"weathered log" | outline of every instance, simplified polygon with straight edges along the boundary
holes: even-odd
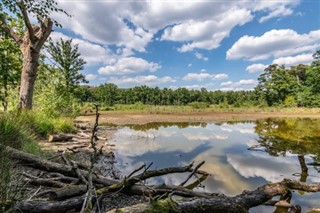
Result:
[[[29,200],[20,202],[17,204],[17,208],[20,212],[29,213],[42,213],[44,212],[49,213],[66,212],[71,210],[75,210],[76,211],[81,209],[81,206],[83,202],[83,196],[81,197],[74,197],[74,198],[63,201],[55,201],[33,200]]]
[[[73,137],[72,135],[62,134],[56,134],[52,135],[49,135],[48,140],[50,142],[59,142],[66,141],[70,141]]]
[[[320,192],[320,183],[310,184],[289,180],[283,180],[282,182],[267,184],[253,191],[249,192],[245,192],[237,196],[233,197],[229,197],[201,198],[183,199],[173,200],[169,199],[140,204],[120,209],[115,209],[107,212],[109,213],[122,212],[152,212],[155,210],[166,212],[193,212],[191,213],[200,212],[238,212],[236,213],[247,212],[251,208],[262,204],[269,200],[275,196],[284,194],[291,189],[302,190],[308,192]]]
[[[87,189],[87,186],[85,185],[78,185],[76,186],[70,186],[58,189],[48,191],[47,194],[49,194],[49,199],[52,200],[63,200],[78,196],[80,196],[86,193]]]
[[[42,186],[53,187],[62,188],[66,186],[66,184],[56,181],[48,179],[39,178],[37,179],[25,179],[24,181],[28,183],[30,185]]]

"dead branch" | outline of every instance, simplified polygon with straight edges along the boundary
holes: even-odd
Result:
[[[238,212],[248,212],[249,208],[251,208],[263,204],[275,196],[281,195],[291,189],[302,190],[308,192],[320,192],[320,183],[308,184],[296,181],[290,180],[283,180],[283,181],[276,183],[267,184],[253,191],[249,192],[245,192],[237,196],[233,197],[225,197],[203,198],[181,199],[173,201],[169,199],[164,200],[156,201],[152,203],[145,203],[132,206],[120,209],[114,209],[108,213],[123,212],[151,212],[154,210],[160,210],[160,208],[168,212]]]
[[[181,186],[185,185],[188,181],[197,171],[205,162],[206,161],[202,161],[202,162],[198,164],[192,172],[185,181],[180,184],[180,186]]]

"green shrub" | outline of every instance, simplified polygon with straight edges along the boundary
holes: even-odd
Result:
[[[294,97],[292,96],[287,96],[284,101],[284,106],[287,107],[293,107],[297,106],[297,103]]]

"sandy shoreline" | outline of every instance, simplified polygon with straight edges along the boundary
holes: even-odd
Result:
[[[108,112],[104,112],[100,114],[99,122],[100,124],[107,123],[118,125],[131,124],[143,124],[155,122],[212,122],[235,121],[253,121],[259,119],[271,117],[278,118],[292,117],[293,118],[309,118],[320,119],[320,114],[304,114],[282,113],[274,113],[266,112],[268,113],[256,112],[252,113],[244,112],[208,112],[186,113],[155,114],[151,113],[138,113]],[[95,115],[84,115],[76,118],[76,121],[80,122],[84,122],[93,123],[95,119]]]

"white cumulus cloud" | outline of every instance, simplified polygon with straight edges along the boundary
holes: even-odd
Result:
[[[224,73],[217,74],[201,73],[188,73],[187,75],[182,78],[182,80],[187,81],[191,81],[195,80],[196,81],[213,80],[220,80],[228,78],[228,75]]]
[[[300,64],[309,64],[314,60],[311,53],[309,54],[303,54],[294,56],[282,57],[276,59],[271,63],[276,64],[290,66],[292,66]]]
[[[128,58],[123,58],[119,59],[116,63],[102,67],[98,70],[98,73],[102,75],[124,75],[141,73],[146,71],[153,72],[154,72],[161,68],[161,65],[158,64],[153,62],[149,62],[141,58],[131,57],[126,57]]]
[[[118,85],[129,86],[140,85],[144,85],[151,86],[158,85],[166,83],[172,83],[176,82],[176,80],[168,76],[162,77],[158,77],[154,75],[148,75],[146,76],[142,76],[128,77],[124,76],[119,78],[115,77],[111,77],[109,80],[110,82]]]
[[[247,65],[246,71],[248,71],[250,73],[258,73],[264,71],[265,68],[269,66],[268,65],[262,64],[253,64],[248,66]]]
[[[145,52],[148,44],[154,41],[153,38],[161,29],[165,32],[160,36],[162,40],[177,41],[182,43],[179,49],[182,52],[190,51],[196,48],[210,50],[219,47],[221,41],[230,34],[231,30],[236,26],[240,26],[253,20],[256,14],[262,12],[261,22],[277,17],[286,16],[293,13],[293,8],[300,2],[296,0],[276,1],[265,1],[247,0],[244,5],[244,1],[162,1],[154,0],[146,2],[144,1],[76,1],[78,2],[66,0],[64,1],[59,1],[59,6],[72,15],[72,19],[60,14],[55,15],[54,18],[66,29],[86,40],[103,45],[115,45],[120,48],[125,48],[127,53],[134,54],[133,51]]]
[[[289,29],[285,29],[275,30],[276,29],[266,32],[261,36],[249,36],[247,35],[240,38],[227,52],[227,59],[246,59],[252,61],[267,59],[273,57],[275,58],[289,56],[291,55],[308,51],[313,51],[319,47],[320,47],[320,30],[311,31],[305,34],[300,34],[293,30]]]
[[[201,60],[208,61],[209,60],[208,57],[203,56],[201,53],[196,52],[195,55],[196,58]]]
[[[227,91],[232,91],[246,90],[250,90],[255,86],[258,84],[257,80],[251,79],[243,79],[237,82],[236,82],[231,81],[223,82],[219,85],[221,86],[220,90]]]

